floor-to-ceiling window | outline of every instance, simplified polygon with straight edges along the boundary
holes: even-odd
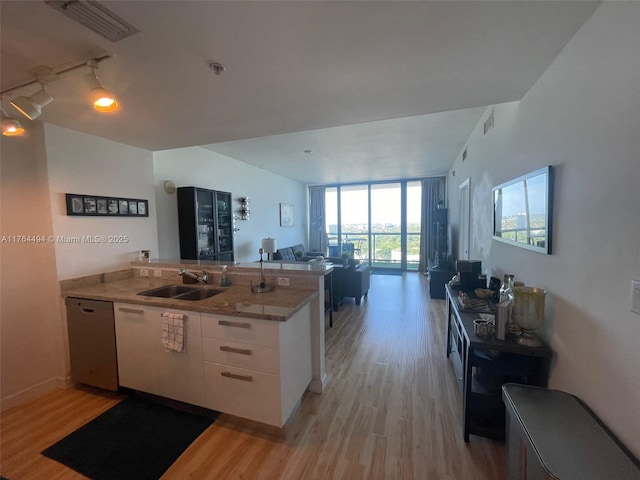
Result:
[[[421,205],[421,181],[395,181],[350,185],[330,186],[325,189],[326,228],[331,256],[338,256],[344,251],[351,252],[355,258],[368,262],[375,268],[406,270],[417,270],[419,261]]]
[[[406,203],[407,207],[407,219],[406,223],[407,227],[406,235],[407,245],[406,252],[407,270],[418,270],[420,259],[421,225],[422,211],[422,185],[421,181],[407,182],[407,199]]]
[[[402,268],[402,195],[400,183],[385,183],[371,185],[371,225],[370,229],[371,247],[371,261],[374,266],[385,268]]]

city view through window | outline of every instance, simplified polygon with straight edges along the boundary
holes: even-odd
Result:
[[[370,261],[373,267],[417,270],[419,261],[419,251],[421,228],[421,181],[355,185],[327,188],[325,195],[326,227],[330,248],[334,254],[343,251],[352,251],[355,258],[365,261]],[[406,204],[403,208],[402,189],[406,187]]]

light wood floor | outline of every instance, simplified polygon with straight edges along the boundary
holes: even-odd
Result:
[[[330,382],[322,395],[307,393],[297,414],[290,422],[286,439],[242,427],[224,414],[188,448],[164,475],[162,479],[339,479],[494,480],[504,478],[504,446],[483,438],[472,436],[469,444],[463,443],[461,422],[461,399],[451,366],[445,355],[444,300],[429,300],[427,278],[415,272],[401,276],[373,275],[369,297],[358,306],[348,299],[334,317],[334,327],[326,332],[326,367]],[[53,461],[41,456],[39,452],[117,403],[122,396],[87,388],[54,391],[25,405],[3,412],[1,419],[1,474],[11,480],[32,479],[80,479],[84,477]]]

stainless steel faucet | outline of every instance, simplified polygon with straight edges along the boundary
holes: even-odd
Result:
[[[192,279],[205,285],[207,285],[209,281],[209,277],[210,273],[207,271],[203,270],[202,272],[202,276],[188,271],[185,269],[180,269],[178,273],[178,275],[185,277],[183,276],[185,276]]]

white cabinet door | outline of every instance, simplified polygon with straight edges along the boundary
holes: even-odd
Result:
[[[159,334],[155,339],[160,347],[157,357],[158,381],[158,394],[164,397],[200,406],[205,406],[204,379],[204,373],[200,321],[200,312],[185,311],[154,307],[145,307],[145,315],[151,323],[158,325]],[[162,323],[161,314],[166,311],[183,314],[185,329],[185,339],[183,352],[167,351],[161,346]]]
[[[145,314],[145,308],[141,306],[118,303],[114,304],[119,381],[120,385],[145,392],[157,394],[158,380],[157,358],[162,349],[161,342],[161,325],[153,323]]]
[[[199,313],[164,308],[125,304],[115,304],[116,340],[118,355],[118,368],[121,385],[149,393],[200,406],[205,405],[203,360]],[[161,314],[166,311],[183,314],[185,322],[185,347],[182,352],[166,351],[162,344],[162,319]]]

